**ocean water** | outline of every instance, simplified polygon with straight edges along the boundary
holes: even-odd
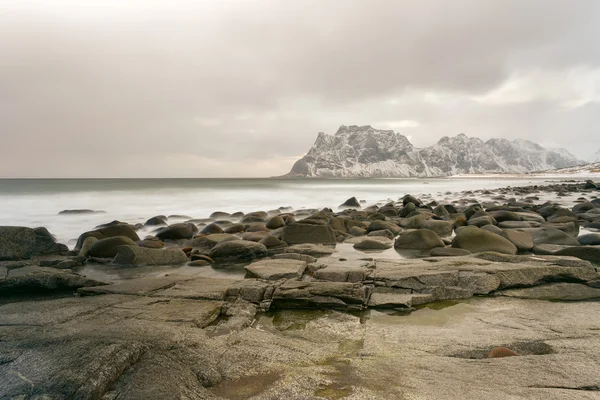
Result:
[[[116,220],[132,223],[142,223],[152,216],[181,214],[195,218],[207,218],[213,211],[237,212],[266,211],[282,207],[290,207],[294,209],[330,207],[334,209],[350,197],[355,196],[369,204],[381,203],[391,199],[396,200],[408,193],[415,195],[430,194],[439,200],[456,198],[461,191],[538,184],[543,184],[548,178],[497,177],[438,179],[342,179],[334,180],[236,179],[42,179],[22,180],[0,180],[0,225],[9,225],[33,227],[43,226],[56,236],[57,240],[72,247],[80,234],[101,224]],[[74,215],[58,215],[64,209],[93,209],[105,213]],[[174,219],[169,222],[178,222],[186,219]]]

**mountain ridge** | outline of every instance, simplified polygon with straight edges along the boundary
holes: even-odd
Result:
[[[378,130],[371,126],[343,125],[331,136],[320,131],[315,142],[306,155],[297,161],[285,177],[317,177],[346,178],[391,177],[430,177],[480,173],[524,173],[542,170],[569,167],[585,163],[564,149],[552,150],[546,149],[538,144],[524,139],[511,140],[500,138],[493,138],[486,141],[476,137],[470,137],[462,133],[454,137],[446,136],[441,138],[432,146],[417,148],[403,135],[392,130]]]

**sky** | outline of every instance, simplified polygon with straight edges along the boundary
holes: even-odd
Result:
[[[282,175],[310,148],[319,132],[334,133],[340,125],[366,125],[401,132],[417,147],[432,145],[442,137],[461,133],[482,138],[528,139],[549,148],[563,147],[583,159],[600,149],[600,0],[431,0],[425,1],[349,0],[0,0],[0,177],[258,177]]]

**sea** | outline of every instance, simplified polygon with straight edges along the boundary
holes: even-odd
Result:
[[[61,242],[72,248],[79,234],[101,224],[116,220],[132,223],[142,223],[156,215],[180,215],[197,219],[206,218],[214,211],[237,212],[266,211],[288,206],[295,210],[328,207],[335,209],[352,195],[368,204],[374,204],[398,199],[407,194],[419,195],[430,194],[440,200],[458,195],[461,191],[538,184],[549,180],[544,178],[484,176],[475,178],[471,177],[428,179],[418,178],[387,179],[173,179],[0,179],[0,225],[36,227],[44,226]],[[60,210],[89,209],[100,212],[91,214],[59,215]]]

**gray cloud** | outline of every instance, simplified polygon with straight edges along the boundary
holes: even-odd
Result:
[[[3,0],[0,9],[0,176],[259,176],[284,174],[312,143],[318,131],[332,132],[341,124],[370,124],[400,131],[418,145],[430,145],[442,136],[462,133],[482,137],[527,138],[548,146],[565,146],[582,157],[600,148],[596,127],[600,121],[600,47],[594,43],[599,34],[600,3],[593,1],[488,1],[476,0],[415,2],[378,0],[370,1],[183,1],[57,0],[52,2]]]

